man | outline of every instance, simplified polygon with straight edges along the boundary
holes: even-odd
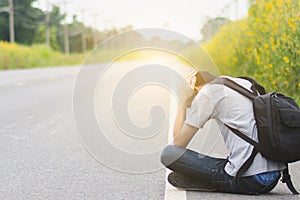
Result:
[[[161,161],[165,166],[173,171],[168,178],[169,182],[175,187],[188,190],[213,191],[244,194],[258,194],[270,192],[276,185],[280,177],[280,171],[286,168],[284,164],[268,160],[259,153],[256,155],[252,164],[244,174],[240,178],[236,178],[237,173],[241,167],[250,156],[253,149],[251,145],[230,131],[224,124],[237,129],[251,138],[257,141],[257,130],[253,110],[253,106],[251,100],[231,89],[221,84],[210,84],[216,77],[207,72],[200,72],[196,80],[196,72],[192,72],[187,79],[190,83],[189,87],[182,87],[182,100],[181,104],[182,110],[178,109],[176,120],[174,127],[174,138],[173,145],[168,145],[163,151],[161,157]],[[225,143],[230,153],[227,159],[213,158],[193,151],[186,148],[189,143],[198,130],[204,126],[209,119],[214,119],[219,127]],[[244,79],[238,78],[226,77],[232,80],[251,91],[251,83]]]

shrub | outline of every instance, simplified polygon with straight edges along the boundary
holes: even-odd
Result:
[[[30,47],[16,44],[11,44],[6,42],[0,41],[0,69],[5,69],[3,70],[10,69],[28,68],[39,67],[44,67],[64,65],[72,65],[79,64],[84,60],[84,55],[80,54],[73,54],[68,56],[63,54],[59,52],[53,51],[52,49],[48,48],[44,45],[34,45]]]
[[[207,50],[220,69],[222,73],[238,76],[245,75],[253,77],[259,82],[263,84],[269,91],[273,90],[285,93],[299,100],[300,82],[299,78],[300,70],[300,14],[299,9],[300,5],[300,1],[296,0],[258,0],[250,7],[247,19],[235,22],[225,25],[215,37],[208,43],[203,45]]]

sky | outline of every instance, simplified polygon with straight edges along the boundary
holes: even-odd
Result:
[[[225,17],[233,20],[242,18],[247,16],[248,4],[248,0],[41,0],[37,0],[33,5],[46,11],[48,1],[50,6],[53,4],[60,6],[63,12],[68,14],[67,21],[71,21],[73,14],[77,15],[79,20],[88,25],[102,30],[106,28],[110,28],[114,26],[118,28],[130,25],[135,28],[166,28],[180,33],[192,39],[199,39],[201,36],[200,32],[201,28],[208,18]]]

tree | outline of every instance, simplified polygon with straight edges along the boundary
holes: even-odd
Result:
[[[210,40],[219,30],[222,26],[229,23],[231,21],[228,19],[219,17],[214,19],[209,19],[206,23],[201,30],[202,35],[203,37],[202,42],[206,42]]]
[[[78,20],[76,14],[75,16],[74,14],[72,23],[68,24],[67,24],[69,32],[69,36],[70,52],[82,52],[82,38],[81,38],[83,31],[85,31],[86,28],[84,24]],[[58,41],[61,51],[64,51],[64,29],[60,28],[62,29],[58,29],[57,36]]]
[[[50,15],[49,20],[48,27],[50,30],[50,47],[55,50],[59,50],[61,49],[58,43],[58,37],[61,37],[58,34],[59,31],[63,31],[64,28],[62,24],[61,25],[62,20],[64,20],[66,15],[61,13],[60,10],[61,9],[57,6],[53,6],[52,9],[49,14]],[[46,34],[47,24],[43,23],[43,24],[39,26],[36,32],[33,42],[36,43],[45,43],[46,39]],[[44,20],[46,17],[46,13],[44,13]]]
[[[14,11],[15,33],[15,38],[16,42],[26,44],[31,44],[32,42],[36,32],[40,24],[43,23],[44,19],[44,15],[43,11],[38,8],[36,8],[32,7],[32,3],[37,0],[14,0]],[[0,13],[0,40],[3,40],[8,41],[9,39],[9,22],[8,13]],[[3,4],[1,5],[8,5],[8,0],[3,0]]]

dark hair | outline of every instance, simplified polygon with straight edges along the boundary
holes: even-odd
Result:
[[[218,77],[206,71],[198,71],[196,75],[196,86],[203,85],[211,82],[217,78]]]

